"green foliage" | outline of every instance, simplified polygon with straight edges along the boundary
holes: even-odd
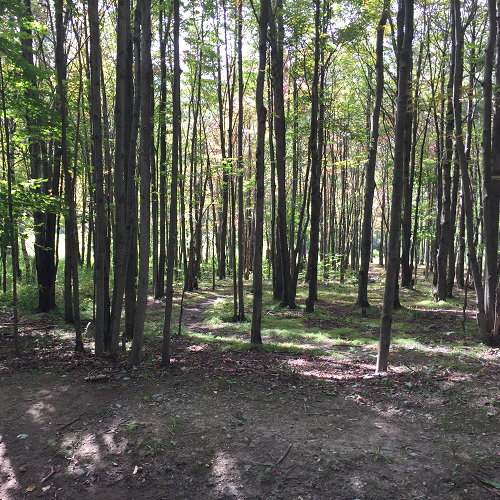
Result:
[[[13,216],[14,220],[21,221],[26,220],[26,226],[30,225],[30,218],[33,212],[41,212],[65,214],[65,209],[60,198],[40,193],[39,189],[41,184],[41,179],[14,184],[12,190]],[[0,180],[0,250],[6,249],[11,243],[11,232],[12,230],[9,217],[8,188],[6,180]],[[17,235],[17,228],[15,232]]]

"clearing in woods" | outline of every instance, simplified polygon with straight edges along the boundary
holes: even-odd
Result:
[[[289,499],[387,500],[392,499],[490,499],[500,496],[499,361],[498,351],[478,343],[477,330],[470,304],[464,331],[462,327],[463,290],[455,290],[455,298],[446,303],[432,304],[430,284],[419,280],[415,290],[401,290],[402,309],[395,312],[390,372],[382,376],[374,376],[383,280],[376,276],[370,286],[370,306],[365,317],[355,305],[356,284],[323,283],[315,314],[305,314],[304,309],[280,310],[267,290],[263,322],[264,350],[248,349],[250,323],[230,323],[232,301],[229,288],[187,294],[180,336],[173,336],[172,365],[167,372],[159,368],[163,303],[151,300],[143,365],[130,368],[126,359],[117,363],[93,357],[90,338],[86,339],[86,354],[74,354],[68,327],[55,315],[22,316],[22,358],[13,359],[9,314],[1,313],[0,348],[0,500],[32,498],[89,499]],[[297,303],[303,303],[307,289],[299,287]],[[245,298],[250,319],[251,294],[249,289]]]

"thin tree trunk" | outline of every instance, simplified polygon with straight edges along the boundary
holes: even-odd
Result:
[[[100,83],[101,69],[101,54],[98,4],[98,0],[89,0],[88,7],[90,30],[91,54],[90,52],[91,66],[91,108],[92,126],[93,162],[95,177],[95,200],[96,212],[94,250],[94,273],[96,297],[95,344],[96,355],[104,354],[104,340],[106,332],[106,321],[109,298],[107,297],[108,283],[108,270],[106,242],[107,238],[106,231],[106,216],[104,191],[103,158],[102,154],[101,95]]]
[[[453,97],[455,124],[455,137],[462,178],[463,199],[467,237],[468,253],[470,267],[474,281],[476,296],[477,319],[479,328],[480,339],[484,342],[488,342],[491,340],[489,335],[485,316],[484,301],[484,292],[481,279],[481,275],[479,263],[477,259],[476,250],[474,239],[474,225],[473,210],[468,163],[465,151],[462,126],[462,119],[461,112],[462,110],[460,93],[463,79],[463,29],[461,21],[460,6],[459,0],[452,0],[451,6],[455,27],[454,33],[455,55],[455,73],[453,93]]]
[[[141,51],[141,114],[140,137],[140,224],[139,247],[139,270],[137,290],[137,301],[134,325],[134,335],[131,350],[131,365],[137,365],[141,363],[149,283],[150,235],[151,231],[150,222],[151,208],[150,204],[151,158],[152,131],[153,127],[152,118],[152,101],[151,96],[153,81],[153,74],[151,56],[151,0],[140,0],[135,8],[141,8],[142,22]]]
[[[319,243],[319,231],[321,211],[321,189],[320,185],[321,175],[321,143],[318,148],[318,122],[319,100],[319,68],[321,60],[320,33],[320,0],[314,0],[315,12],[315,37],[314,68],[312,85],[311,90],[311,123],[309,141],[309,147],[311,158],[311,217],[310,242],[308,262],[309,292],[306,301],[306,312],[314,312],[314,304],[317,299],[318,265]]]
[[[179,0],[173,0],[173,9],[174,23],[173,27],[174,35],[174,68],[172,92],[173,110],[172,158],[171,159],[171,185],[170,208],[170,217],[168,237],[168,241],[166,291],[166,300],[163,333],[162,366],[167,367],[170,363],[170,327],[172,314],[173,298],[173,282],[174,264],[177,242],[177,192],[179,152],[181,117],[180,94],[180,77],[181,71],[180,66],[179,43],[180,19]]]
[[[379,130],[379,121],[384,85],[383,45],[385,25],[387,20],[389,5],[388,0],[385,0],[382,13],[377,30],[376,53],[376,62],[375,66],[376,80],[375,100],[372,113],[368,160],[366,166],[365,188],[362,232],[361,245],[361,265],[358,277],[358,295],[357,304],[361,307],[368,307],[369,305],[367,292],[370,257],[372,226],[373,201],[375,186],[375,176]]]
[[[395,290],[399,265],[399,240],[401,225],[401,210],[403,179],[403,170],[406,121],[408,117],[407,111],[410,73],[411,73],[411,56],[413,33],[413,0],[402,0],[399,5],[400,13],[403,9],[404,17],[403,29],[405,34],[398,57],[398,90],[395,129],[394,154],[393,186],[391,210],[391,218],[386,278],[381,323],[379,346],[376,369],[377,373],[387,371],[391,336],[392,315],[394,306]]]
[[[279,254],[281,263],[283,292],[281,300],[281,307],[295,308],[295,299],[292,287],[290,269],[290,256],[288,250],[286,195],[285,162],[286,158],[286,139],[283,85],[283,49],[284,37],[282,0],[277,0],[276,9],[270,12],[270,34],[271,56],[274,97],[274,124],[276,140],[276,168],[278,180],[278,212]]]
[[[495,130],[496,136],[492,142],[493,86],[492,81],[497,30],[497,8],[495,0],[488,0],[489,31],[484,58],[483,97],[482,145],[482,201],[481,206],[483,210],[482,229],[482,235],[484,242],[484,300],[486,327],[488,332],[492,332],[494,328],[495,310],[495,300],[498,275],[497,265],[498,257],[500,183],[498,178],[500,166],[500,146],[496,143],[500,138],[500,131],[498,121],[498,109],[495,105],[496,125]],[[494,144],[495,150],[495,168],[492,163],[492,148]],[[495,94],[499,92],[497,87]]]
[[[243,50],[243,35],[242,31],[243,27],[242,0],[238,0],[238,45],[237,49],[238,53],[238,171],[237,175],[238,193],[238,321],[245,321],[244,302],[243,277],[244,267],[244,231],[245,221],[244,217],[243,178],[244,173],[243,150],[243,121],[244,117],[243,108]]]

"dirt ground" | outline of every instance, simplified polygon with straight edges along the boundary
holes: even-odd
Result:
[[[394,499],[490,499],[500,496],[500,458],[498,373],[500,368],[498,351],[491,349],[483,359],[467,358],[467,348],[450,354],[468,369],[457,369],[444,361],[450,358],[446,349],[436,349],[435,356],[443,358],[443,366],[426,366],[425,353],[393,350],[392,367],[386,376],[375,376],[372,355],[361,351],[352,357],[314,356],[307,353],[224,350],[214,344],[196,343],[185,337],[173,337],[172,365],[167,373],[159,368],[160,339],[145,344],[145,363],[137,369],[95,358],[87,348],[87,354],[73,354],[71,342],[56,338],[50,317],[41,317],[23,330],[24,357],[11,359],[12,337],[0,334],[0,500],[32,498],[93,499],[287,499],[389,500]],[[185,328],[203,331],[202,313],[211,301],[204,299],[185,311]],[[433,313],[417,321],[428,326],[443,319],[443,314]],[[422,370],[408,369],[408,355]],[[33,343],[42,330],[45,342]],[[404,367],[397,358],[406,355]]]

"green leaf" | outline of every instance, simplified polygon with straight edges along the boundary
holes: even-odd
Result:
[[[494,487],[495,488],[500,489],[500,483],[496,482],[483,478],[482,478],[479,476],[473,475],[474,478],[479,481],[483,483]]]

